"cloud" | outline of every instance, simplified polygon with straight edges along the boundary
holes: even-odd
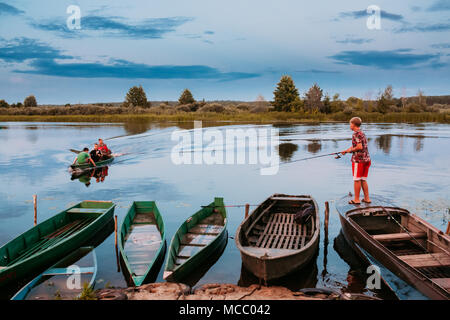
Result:
[[[19,15],[24,13],[24,11],[18,9],[12,6],[2,2],[0,2],[0,15]]]
[[[50,46],[44,43],[39,42],[38,40],[26,38],[15,38],[9,41],[3,40],[0,41],[0,59],[9,62],[22,62],[26,60],[33,59],[61,59],[72,58],[72,57],[64,55],[61,51]]]
[[[360,44],[369,43],[374,41],[374,39],[358,38],[353,38],[349,37],[342,40],[336,40],[337,43],[346,44]]]
[[[203,34],[212,35],[216,33],[213,31],[207,30],[203,32],[205,33]]]
[[[202,65],[191,65],[187,66],[167,65],[154,66],[143,64],[139,64],[124,60],[113,60],[110,64],[96,62],[88,63],[83,62],[67,63],[56,62],[55,60],[41,59],[37,59],[30,63],[31,70],[13,70],[18,73],[34,74],[75,78],[117,78],[134,79],[138,78],[143,79],[205,79],[234,80],[258,77],[260,74],[235,72],[225,73],[211,67]]]
[[[422,63],[430,62],[440,57],[436,54],[417,54],[411,53],[411,49],[396,49],[398,50],[378,51],[344,51],[329,57],[335,60],[340,64],[347,64],[363,66],[370,66],[382,69],[388,69],[410,67]]]
[[[336,71],[322,70],[314,69],[311,69],[307,70],[296,70],[295,72],[300,73],[304,73],[321,74],[334,74],[343,73],[339,71]]]
[[[450,10],[450,1],[446,0],[437,0],[439,1],[435,1],[427,10],[428,11],[441,11]]]
[[[40,22],[31,22],[30,24],[35,28],[46,31],[55,32],[62,36],[69,37],[80,37],[89,36],[89,32],[97,31],[102,32],[104,36],[111,37],[115,37],[141,39],[160,39],[167,33],[175,31],[177,27],[193,20],[193,18],[187,17],[176,17],[156,18],[146,19],[137,24],[132,24],[128,22],[123,18],[119,17],[107,17],[91,15],[81,18],[81,30],[69,30],[64,19],[58,20],[52,20]]]
[[[425,24],[421,23],[423,24],[409,25],[405,25],[399,28],[392,30],[396,33],[415,32],[441,32],[450,31],[450,23],[443,23],[429,24]]]
[[[370,16],[369,15],[366,10],[360,10],[356,11],[342,12],[339,14],[339,18],[343,19],[344,18],[352,18],[357,19],[362,18]],[[388,11],[381,10],[380,13],[381,18],[382,18],[394,21],[399,21],[403,20],[403,16],[402,15],[386,12]]]
[[[439,49],[450,49],[450,43],[437,43],[439,44],[435,44],[431,45],[432,48]]]

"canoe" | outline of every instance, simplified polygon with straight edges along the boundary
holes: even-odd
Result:
[[[87,162],[89,163],[79,164],[75,164],[70,165],[70,168],[74,170],[76,169],[81,170],[88,169],[86,168],[91,168],[95,167],[91,164],[93,163]],[[96,162],[96,166],[98,167],[105,166],[113,162],[114,161],[114,157],[112,155],[111,158],[101,161]]]
[[[337,201],[336,205],[340,219],[343,233],[348,243],[357,250],[359,255],[363,254],[371,257],[374,262],[383,266],[398,277],[430,299],[450,299],[450,237],[424,220],[405,209],[385,205],[386,201],[380,200],[376,197],[372,197],[372,203],[355,206],[348,205],[349,195]]]
[[[150,276],[153,276],[158,273],[165,253],[165,231],[163,219],[154,201],[141,201],[133,203],[123,221],[120,228],[120,235],[118,241],[119,248],[124,266],[124,270],[126,273],[128,283],[133,286],[139,286],[146,282]]]
[[[207,261],[209,260],[212,255],[223,247],[223,243],[227,241],[227,214],[224,205],[223,198],[216,198],[213,202],[199,210],[186,220],[182,224],[174,235],[171,241],[164,271],[163,278],[168,281],[176,282],[180,282],[190,274],[194,272]]]
[[[4,245],[0,249],[0,287],[8,285],[41,272],[60,259],[81,246],[88,241],[112,219],[115,206],[112,202],[98,201],[84,201],[65,210],[37,225],[11,241]]]
[[[318,249],[320,228],[319,211],[316,201],[309,195],[296,195],[274,194],[259,205],[238,227],[235,238],[236,245],[240,251],[243,265],[258,278],[266,281],[284,277],[303,267],[314,257]],[[314,208],[314,214],[305,224],[298,224],[294,221],[295,213],[306,203],[310,203]]]
[[[51,267],[34,279],[20,290],[17,294],[13,296],[11,300],[51,300],[55,299],[70,300],[78,298],[80,296],[85,285],[89,288],[93,289],[95,284],[95,280],[97,272],[97,261],[94,247],[81,247],[70,254]],[[72,281],[75,276],[80,276],[79,280]]]

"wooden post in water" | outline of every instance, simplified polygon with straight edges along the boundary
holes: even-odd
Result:
[[[450,235],[450,222],[449,220],[446,232],[447,235]]]
[[[38,225],[37,224],[37,195],[33,195],[33,199],[34,213],[34,226]]]
[[[328,201],[326,202],[325,203],[325,229],[328,234],[329,215],[329,205]]]
[[[245,206],[245,218],[247,218],[249,214],[249,206],[248,202]]]
[[[115,222],[115,246],[117,249],[118,241],[118,227],[117,220],[117,216],[116,214],[114,218]]]

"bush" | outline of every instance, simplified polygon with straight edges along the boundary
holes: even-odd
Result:
[[[221,104],[215,103],[211,103],[213,104],[208,104],[204,106],[197,110],[197,112],[210,112],[223,113],[225,109]]]
[[[180,105],[175,108],[177,112],[178,111],[187,112],[191,112],[191,109],[189,105],[183,104],[184,105]]]
[[[136,87],[138,86],[133,86],[135,87],[131,87],[126,96],[125,102],[127,106],[140,107],[145,107],[143,108],[150,107],[151,104],[147,101],[147,99],[146,94],[142,87],[143,86]]]
[[[9,104],[4,100],[0,100],[0,108],[8,108],[9,106]]]
[[[31,95],[26,98],[25,98],[24,102],[24,106],[27,107],[37,107],[37,102],[35,96]]]
[[[251,108],[252,107],[247,104],[240,103],[242,104],[238,104],[236,108],[242,111],[249,111]]]
[[[269,107],[267,106],[255,106],[257,107],[253,107],[250,111],[252,113],[264,113],[269,111]]]
[[[343,111],[344,114],[347,115],[351,115],[353,112],[353,108],[350,106],[346,106]]]

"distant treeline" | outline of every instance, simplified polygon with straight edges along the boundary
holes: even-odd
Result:
[[[9,104],[4,100],[0,100],[0,115],[22,116],[47,116],[92,115],[141,114],[168,115],[191,113],[201,114],[206,113],[212,113],[228,115],[236,115],[245,113],[258,114],[273,112],[295,113],[297,117],[313,118],[320,114],[330,115],[337,114],[332,117],[326,117],[331,119],[340,118],[340,114],[346,116],[362,113],[377,113],[383,115],[393,113],[450,113],[450,95],[440,96],[426,96],[419,90],[415,97],[394,97],[392,85],[387,86],[384,91],[380,91],[376,99],[362,99],[355,97],[350,97],[345,100],[340,99],[340,95],[335,93],[332,97],[315,84],[301,96],[290,76],[283,76],[275,89],[273,101],[268,101],[261,95],[251,102],[235,101],[196,101],[191,93],[187,88],[182,92],[178,101],[148,101],[147,96],[142,86],[130,88],[123,103],[66,104],[58,106],[52,105],[42,105],[38,106],[36,98],[32,95],[27,97],[24,102]]]

